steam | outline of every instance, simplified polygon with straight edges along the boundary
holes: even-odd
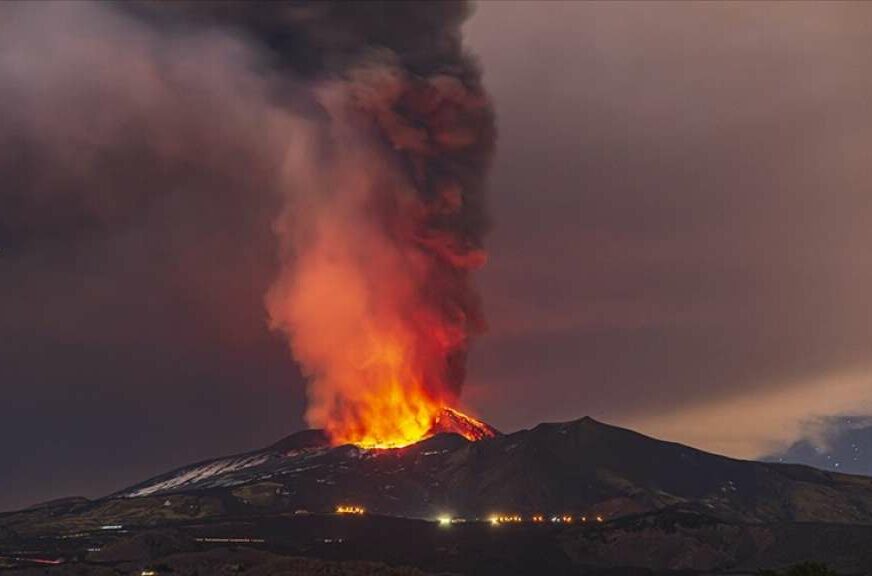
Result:
[[[288,335],[294,355],[311,381],[308,420],[343,439],[365,436],[375,418],[381,419],[379,439],[427,429],[440,407],[455,405],[462,389],[469,340],[485,328],[479,301],[469,274],[485,262],[482,240],[486,227],[483,186],[494,137],[493,116],[476,67],[462,49],[460,27],[469,11],[464,3],[312,3],[144,2],[118,5],[78,3],[8,4],[0,7],[0,155],[0,248],[7,259],[20,259],[43,245],[65,250],[90,242],[111,242],[139,227],[186,243],[189,229],[204,221],[225,229],[234,246],[257,248],[270,222],[279,240],[279,272],[265,299],[271,324]],[[223,242],[222,253],[199,252],[191,276],[226,256]]]

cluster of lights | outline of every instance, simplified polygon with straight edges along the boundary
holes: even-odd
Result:
[[[564,523],[571,524],[576,520],[573,516],[569,515],[565,515],[563,516],[555,516],[551,518],[551,523]],[[603,517],[599,515],[590,518],[586,516],[582,516],[577,520],[583,523],[587,523],[589,521],[594,521],[600,523],[604,521]]]
[[[569,515],[564,515],[562,516],[554,516],[550,519],[552,523],[562,523],[571,524],[574,520],[573,516]]]
[[[363,507],[351,505],[338,505],[335,510],[336,514],[345,515],[361,515],[365,514],[365,510]]]
[[[577,521],[584,523],[591,521],[600,523],[604,522],[604,518],[600,515],[592,517],[582,516],[576,519],[573,515],[559,515],[553,516],[548,519],[543,515],[532,515],[527,521],[534,523],[544,523],[549,520],[552,523],[571,524]],[[489,518],[489,522],[493,525],[512,523],[518,523],[525,522],[524,518],[518,515],[494,515]]]
[[[571,524],[575,522],[576,518],[571,515],[556,515],[549,518],[541,514],[532,515],[526,519],[520,515],[514,514],[494,514],[488,518],[488,522],[493,525],[508,524],[518,524],[526,522],[541,524],[548,522],[566,524]],[[366,512],[363,507],[354,505],[340,505],[335,508],[335,513],[339,515],[362,515]],[[467,521],[466,519],[453,517],[446,514],[436,518],[436,522],[442,527],[447,527],[457,523],[463,523]],[[577,518],[579,522],[585,523],[594,521],[600,523],[604,522],[604,518],[600,514],[592,517],[585,516],[581,516]]]
[[[490,523],[494,525],[509,523],[519,523],[523,522],[523,518],[518,515],[494,515],[489,518]]]

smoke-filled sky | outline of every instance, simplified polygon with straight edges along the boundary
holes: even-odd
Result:
[[[872,269],[868,254],[872,197],[867,169],[872,123],[867,110],[872,88],[865,66],[872,46],[872,8],[859,4],[482,3],[462,30],[495,106],[499,134],[488,185],[491,230],[486,239],[489,263],[476,274],[489,328],[473,345],[462,401],[503,431],[587,415],[731,455],[754,458],[777,451],[843,415],[872,415]],[[101,495],[176,465],[263,445],[304,426],[305,386],[282,334],[271,330],[263,298],[278,274],[279,257],[273,224],[284,202],[276,178],[304,120],[319,117],[306,95],[317,72],[345,68],[360,44],[385,59],[384,45],[411,56],[404,65],[425,69],[438,41],[433,22],[456,27],[463,10],[427,8],[413,12],[372,4],[342,15],[341,26],[322,25],[319,14],[287,21],[294,31],[283,35],[281,18],[255,17],[240,27],[219,9],[205,24],[197,13],[168,16],[95,4],[4,5],[0,34],[0,510],[68,494]]]

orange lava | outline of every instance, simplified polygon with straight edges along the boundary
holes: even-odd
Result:
[[[353,419],[346,418],[332,421],[328,424],[328,433],[334,445],[351,444],[368,449],[389,449],[405,447],[442,432],[452,432],[463,436],[470,441],[477,441],[493,435],[490,428],[476,419],[453,408],[449,408],[427,394],[418,381],[408,375],[406,381],[396,372],[392,372],[376,386],[369,387],[367,397],[357,399]],[[400,365],[391,355],[380,359],[388,363],[381,368],[398,369]],[[446,427],[442,422],[447,415],[452,423]]]
[[[386,339],[371,350],[365,362],[361,365],[357,375],[362,380],[351,408],[339,418],[331,418],[327,424],[327,431],[334,445],[350,444],[369,449],[388,449],[408,446],[441,432],[451,432],[459,434],[471,441],[476,441],[493,435],[492,429],[474,418],[446,405],[446,398],[437,398],[424,387],[424,368],[416,363],[398,340]]]

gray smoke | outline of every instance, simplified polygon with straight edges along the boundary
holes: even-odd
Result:
[[[0,247],[9,274],[23,274],[47,255],[60,254],[67,263],[102,246],[120,246],[119,266],[139,268],[146,277],[164,274],[164,262],[150,270],[154,249],[172,255],[186,271],[184,291],[192,298],[217,299],[215,309],[231,309],[239,303],[221,303],[222,283],[245,256],[275,253],[272,227],[278,232],[280,275],[268,298],[273,325],[287,332],[303,369],[317,381],[326,367],[299,351],[299,319],[286,313],[287,285],[299,276],[319,220],[347,212],[348,202],[322,174],[353,169],[346,156],[360,150],[383,170],[376,177],[364,163],[354,168],[373,177],[365,198],[345,224],[359,226],[397,257],[388,272],[407,284],[394,312],[409,319],[415,361],[426,368],[423,385],[428,395],[452,403],[461,392],[468,339],[485,326],[469,272],[483,263],[482,239],[486,228],[483,188],[494,139],[493,116],[475,64],[462,48],[460,29],[469,7],[460,2],[287,2],[140,2],[127,4],[79,3],[4,4],[0,9],[0,102]],[[373,269],[363,274],[369,294],[390,293]],[[354,403],[339,397],[326,411],[354,419]]]

